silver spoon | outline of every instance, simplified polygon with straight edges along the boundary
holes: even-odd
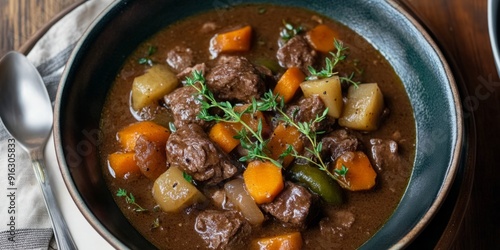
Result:
[[[53,227],[56,241],[59,249],[77,249],[66,223],[57,204],[46,173],[44,154],[44,149],[50,134],[53,123],[53,113],[50,99],[41,77],[36,69],[28,60],[25,56],[17,52],[8,52],[0,61],[0,118],[8,131],[30,155],[31,161],[37,178],[41,186],[41,188]]]

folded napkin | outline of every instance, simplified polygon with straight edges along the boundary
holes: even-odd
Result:
[[[4,128],[3,123],[0,122],[0,188],[2,192],[0,204],[0,250],[7,249],[57,249],[53,236],[51,225],[40,188],[31,165],[28,155]],[[49,30],[36,44],[27,56],[30,61],[36,66],[47,87],[51,100],[54,101],[59,82],[65,64],[78,40],[96,16],[110,4],[113,0],[90,0],[77,7],[53,26]],[[58,169],[53,166],[51,170]],[[11,172],[11,179],[8,178]],[[75,213],[80,213],[76,209]]]

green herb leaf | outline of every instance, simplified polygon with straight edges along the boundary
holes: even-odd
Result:
[[[343,166],[342,164],[341,169],[334,169],[334,173],[340,177],[344,182],[344,183],[348,184],[349,187],[349,182],[347,181],[346,176],[348,172],[349,169],[344,165]]]
[[[159,219],[158,217],[156,218],[155,219],[151,225],[151,228],[154,229],[159,227],[160,226]]]
[[[147,64],[150,66],[154,65],[153,64],[153,62],[151,58],[149,57],[151,56],[157,51],[157,47],[149,44],[146,56],[138,59],[138,63],[142,65]]]
[[[136,207],[132,209],[136,212],[143,212],[148,210],[146,209],[145,209],[136,203],[135,198],[132,193],[128,193],[127,195],[127,191],[125,189],[119,188],[116,194],[118,198],[119,197],[125,197],[125,199],[126,203],[134,206]]]
[[[354,72],[352,72],[350,76],[346,77],[340,77],[340,80],[344,82],[348,82],[346,83],[351,84],[356,88],[358,88],[361,83],[359,82],[354,81],[352,80],[354,76]]]
[[[183,172],[183,177],[187,182],[192,183],[193,179],[193,177],[187,173],[185,172]]]
[[[281,40],[282,38],[285,42],[289,40],[303,31],[303,29],[301,26],[295,27],[291,24],[283,20],[284,29],[281,30],[280,34]]]
[[[346,58],[345,52],[348,48],[344,46],[342,42],[335,39],[334,40],[334,44],[336,49],[336,53],[330,52],[329,54],[331,55],[332,59],[328,58],[329,57],[325,58],[325,67],[319,71],[318,71],[311,66],[308,67],[310,74],[306,79],[307,80],[313,80],[327,78],[331,77],[338,74],[338,72],[334,72],[334,70],[338,63],[342,61]]]
[[[169,122],[169,126],[170,132],[175,133],[177,129],[176,128],[174,123],[173,122]]]

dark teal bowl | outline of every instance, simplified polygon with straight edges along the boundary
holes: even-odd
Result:
[[[268,0],[264,1],[245,1],[239,0],[234,3],[261,2],[297,6],[313,10],[344,24],[361,35],[385,56],[402,80],[412,103],[416,122],[417,142],[414,169],[407,189],[397,209],[384,225],[362,248],[371,249],[399,248],[408,245],[423,229],[437,211],[448,193],[459,166],[463,132],[462,110],[456,86],[447,64],[434,43],[421,27],[393,1],[357,0],[309,1],[305,0],[289,1]],[[139,1],[126,0],[115,2],[101,14],[85,33],[72,54],[62,78],[56,101],[54,134],[58,160],[63,177],[72,196],[80,210],[98,232],[116,248],[146,249],[154,247],[129,224],[116,205],[104,182],[98,157],[98,139],[100,114],[109,87],[125,59],[141,42],[172,22],[208,9],[229,7],[233,1],[198,1],[194,0],[172,1]]]

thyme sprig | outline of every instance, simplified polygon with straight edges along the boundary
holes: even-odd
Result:
[[[244,111],[240,112],[235,111],[232,104],[228,102],[218,102],[214,97],[212,92],[206,87],[205,80],[201,72],[193,71],[192,77],[187,77],[186,84],[194,87],[203,98],[197,98],[201,103],[201,110],[198,116],[201,119],[208,121],[218,121],[242,124],[243,128],[235,138],[239,139],[243,148],[247,149],[248,154],[238,159],[241,161],[253,160],[257,159],[269,161],[280,167],[284,157],[291,155],[297,158],[304,159],[324,171],[332,178],[349,186],[341,177],[337,172],[331,173],[321,156],[322,147],[322,143],[318,141],[318,135],[322,134],[325,132],[312,129],[313,125],[326,119],[328,108],[321,115],[317,115],[315,119],[307,122],[295,122],[284,110],[285,106],[283,98],[277,94],[273,94],[271,90],[265,93],[260,100],[252,99],[251,105],[248,105]],[[311,144],[311,148],[305,149],[315,157],[311,158],[299,154],[290,144],[277,161],[266,155],[268,151],[266,147],[268,141],[263,139],[262,134],[262,122],[259,120],[257,131],[255,131],[241,119],[242,115],[246,113],[254,113],[257,111],[274,111],[280,114],[280,119],[287,124],[295,127],[308,139]],[[217,108],[223,111],[223,116],[209,114],[210,108]]]
[[[119,188],[116,194],[116,196],[121,197],[125,197],[125,199],[126,203],[135,206],[135,208],[133,208],[133,211],[138,212],[144,212],[148,210],[142,207],[138,204],[136,203],[135,198],[132,193],[127,193],[127,191],[125,189]]]
[[[342,177],[342,179],[345,183],[349,184],[349,183],[346,178],[347,174],[349,169],[344,165],[342,163],[341,169],[334,169],[334,171],[341,179]]]
[[[334,70],[338,63],[345,60],[347,56],[345,53],[348,47],[344,47],[343,42],[336,39],[334,39],[334,45],[336,49],[336,52],[329,52],[331,59],[328,57],[325,58],[325,67],[318,71],[311,66],[308,66],[308,68],[310,75],[306,77],[306,80],[315,80],[319,79],[328,78],[339,74]],[[353,80],[354,72],[350,76],[346,77],[340,77],[340,80],[348,83],[353,85],[357,88],[360,83]]]
[[[310,76],[307,77],[306,80],[313,80],[332,77],[333,76],[338,74],[339,73],[333,71],[339,62],[343,61],[346,57],[345,52],[348,48],[343,46],[343,42],[336,39],[334,39],[334,45],[336,49],[336,52],[334,53],[330,51],[329,54],[330,54],[332,58],[326,57],[325,60],[325,67],[319,71],[318,71],[311,66],[307,66],[310,73]]]

